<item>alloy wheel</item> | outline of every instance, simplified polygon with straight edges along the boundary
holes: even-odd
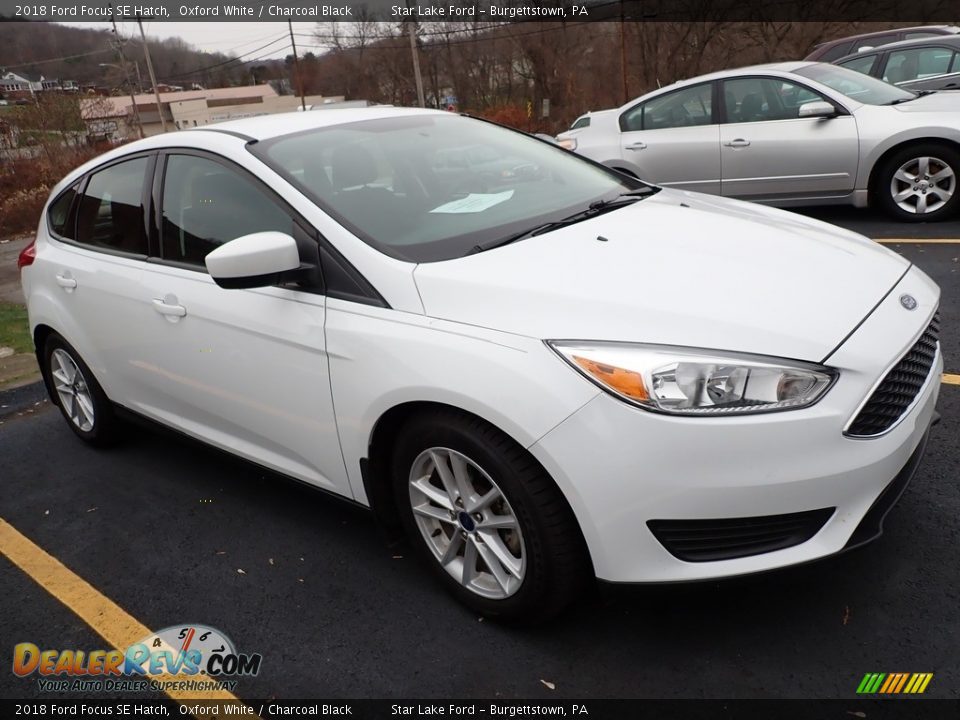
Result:
[[[95,414],[93,397],[87,382],[78,365],[70,355],[62,349],[56,348],[51,355],[51,376],[63,410],[72,423],[83,432],[90,432],[93,428],[95,420]]]
[[[891,178],[890,187],[891,197],[898,207],[909,213],[920,215],[932,213],[942,208],[952,198],[956,188],[957,179],[953,168],[946,162],[939,158],[931,156],[921,156],[909,160],[901,165]]]
[[[475,462],[461,453],[447,448],[432,447],[419,454],[412,464],[409,476],[409,496],[415,521],[427,545],[444,570],[465,588],[484,598],[499,600],[512,596],[522,585],[527,566],[524,542],[519,522],[505,495],[489,475]]]

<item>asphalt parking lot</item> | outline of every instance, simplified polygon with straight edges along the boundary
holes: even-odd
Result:
[[[244,651],[263,654],[262,672],[237,686],[238,697],[416,698],[852,698],[863,673],[874,671],[933,672],[926,697],[960,699],[960,589],[956,584],[960,532],[960,385],[943,383],[939,405],[943,421],[933,429],[924,465],[886,522],[884,537],[863,549],[807,566],[736,580],[673,586],[601,588],[554,624],[529,630],[480,620],[450,599],[403,547],[387,547],[370,515],[345,503],[168,434],[139,428],[118,448],[103,453],[80,444],[49,404],[6,418],[0,428],[0,517],[141,623],[152,629],[193,622],[221,628]],[[105,645],[94,630],[0,553],[0,653],[25,640],[49,648],[97,648]],[[943,349],[949,374],[960,374],[960,243],[903,242],[890,245],[930,274],[942,286]],[[960,221],[931,226],[892,225],[867,214],[838,209],[807,212],[878,238],[960,238]],[[0,697],[40,698],[36,682],[1,672]]]

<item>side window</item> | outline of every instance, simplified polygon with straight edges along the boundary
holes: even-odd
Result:
[[[571,130],[578,129],[590,126],[591,122],[591,116],[581,116],[575,120],[569,129]]]
[[[662,129],[708,125],[713,122],[712,107],[712,83],[706,83],[664,94],[652,99],[641,105],[626,111],[621,117],[621,128],[626,131]]]
[[[878,55],[872,54],[871,55],[859,56],[838,64],[843,67],[868,75],[870,75],[873,69],[877,56]]]
[[[799,107],[806,103],[826,100],[823,96],[801,85],[775,78],[766,78],[755,77],[723,81],[723,93],[727,119],[728,123],[762,122],[767,121],[797,119],[799,112]]]
[[[913,32],[908,32],[904,34],[904,39],[910,40],[927,38],[932,37],[937,37],[942,34],[936,32],[922,31],[915,31]]]
[[[883,78],[887,82],[896,84],[945,74],[949,71],[954,52],[950,49],[935,47],[924,48],[891,52],[888,59]]]
[[[161,238],[162,258],[203,267],[205,256],[220,245],[247,234],[271,230],[292,234],[293,222],[289,215],[249,180],[236,171],[210,159],[187,155],[170,155],[167,161],[163,185]]]
[[[146,256],[148,249],[144,223],[143,190],[145,173],[148,166],[148,158],[142,157],[115,164],[91,176],[79,205],[77,216],[77,226],[76,241],[83,244]]]
[[[51,203],[48,210],[48,227],[57,236],[69,239],[74,239],[75,233],[75,214],[73,210],[78,188],[77,183],[60,194],[58,198]]]

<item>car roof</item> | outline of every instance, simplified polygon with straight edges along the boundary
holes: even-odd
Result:
[[[295,112],[266,115],[217,123],[198,130],[203,131],[210,130],[244,135],[251,139],[262,140],[316,128],[332,126],[366,120],[415,115],[451,115],[448,111],[388,106],[374,106],[359,108],[328,108],[323,112],[311,113]]]
[[[913,26],[874,31],[847,36],[823,42],[815,46],[818,49],[830,47],[843,42],[860,39],[866,39],[894,33],[917,31],[944,31],[944,35],[949,35],[956,32],[956,26],[945,24],[933,25]]]
[[[669,85],[665,85],[648,94],[686,85],[749,74],[756,72],[773,72],[792,73],[799,69],[815,64],[813,61],[788,61],[783,62],[759,64],[718,71],[677,81]]]
[[[839,64],[844,61],[882,51],[887,52],[898,49],[920,48],[930,46],[946,46],[960,50],[960,35],[943,35],[917,39],[905,40],[880,45],[846,55],[834,60],[831,64]]]

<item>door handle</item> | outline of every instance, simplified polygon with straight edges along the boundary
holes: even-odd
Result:
[[[185,307],[176,303],[175,298],[171,303],[164,299],[156,298],[152,300],[154,309],[162,315],[170,317],[184,317],[187,313]]]
[[[632,143],[625,146],[625,149],[634,151],[639,150],[646,149],[647,145],[644,141],[638,141],[633,143]]]
[[[746,147],[750,146],[750,141],[740,138],[738,138],[731,141],[724,143],[725,146],[737,148],[742,147]]]
[[[64,289],[71,290],[77,288],[77,281],[68,274],[57,274],[55,277],[57,284]]]

